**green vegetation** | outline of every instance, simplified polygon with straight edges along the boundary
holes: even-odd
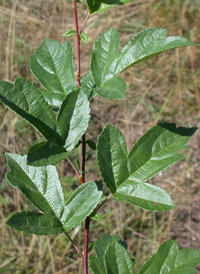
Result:
[[[149,123],[164,120],[172,121],[176,120],[180,124],[184,124],[181,121],[184,116],[185,124],[198,124],[199,97],[198,92],[198,68],[195,73],[195,62],[192,58],[200,53],[194,50],[191,54],[189,49],[185,50],[176,50],[177,59],[173,58],[173,54],[169,52],[156,58],[155,61],[149,61],[147,65],[143,64],[139,67],[123,73],[129,85],[129,94],[127,94],[127,101],[123,101],[122,106],[116,101],[112,103],[106,103],[102,100],[95,99],[97,103],[96,110],[96,116],[92,113],[93,122],[90,126],[89,131],[92,138],[95,142],[94,131],[94,127],[102,129],[108,117],[109,122],[116,123],[116,116],[125,135],[128,151],[132,143],[142,135],[138,130],[141,131],[141,123]],[[169,231],[173,229],[174,221],[183,204],[191,203],[190,198],[195,202],[195,189],[198,193],[198,185],[197,183],[198,173],[193,172],[198,165],[195,146],[199,147],[198,138],[190,148],[186,162],[183,162],[184,170],[176,166],[177,179],[172,170],[168,173],[162,172],[162,185],[167,181],[170,188],[175,186],[174,198],[176,203],[184,197],[185,199],[172,213],[160,215],[155,213],[148,213],[138,208],[132,207],[119,204],[114,200],[109,200],[107,209],[103,208],[101,216],[101,220],[91,222],[91,229],[93,233],[94,240],[100,239],[100,236],[106,234],[117,234],[128,242],[129,251],[135,257],[137,264],[137,270],[149,255],[149,248],[157,249],[160,243],[165,239],[169,237]],[[15,190],[13,192],[8,187],[4,188],[5,182],[4,180],[1,188],[2,202],[2,240],[3,244],[2,249],[2,271],[6,272],[25,273],[59,273],[59,269],[63,269],[68,273],[81,273],[81,268],[77,267],[81,260],[71,257],[74,253],[67,241],[64,242],[60,235],[56,236],[50,236],[48,239],[43,236],[36,237],[28,235],[20,235],[9,229],[5,224],[7,217],[20,210],[33,211],[32,206],[24,202],[20,193]],[[10,113],[10,111],[2,109],[2,121],[1,126],[3,133],[2,137],[7,136],[2,141],[6,140],[2,147],[2,151],[6,151],[21,153],[29,148],[31,143],[35,145],[29,151],[29,161],[36,166],[41,160],[43,165],[55,161],[50,154],[46,154],[44,148],[48,147],[52,153],[58,152],[56,162],[62,159],[66,156],[66,152],[62,150],[58,150],[58,146],[53,145],[52,141],[56,139],[55,128],[52,121],[48,121],[49,123],[50,135],[46,130],[40,133],[47,138],[48,142],[36,144],[42,141],[37,132],[28,127],[21,119]],[[69,135],[64,132],[62,128],[62,117],[67,109],[68,100],[74,100],[74,104],[79,105],[78,90],[76,96],[70,97],[70,93],[66,98],[65,107],[60,115],[60,128],[59,133],[63,136],[63,140],[57,140],[57,144],[61,143],[64,149],[71,147],[72,150],[76,145],[77,140],[73,143]],[[14,59],[14,55],[7,51],[2,53],[2,60],[5,60],[7,65],[3,79],[13,81],[17,72],[13,70],[12,63]],[[175,1],[161,1],[165,9],[156,1],[151,14],[160,12],[160,15],[168,10],[175,15],[175,8],[179,4]],[[20,10],[27,6],[10,6],[8,1],[6,5],[2,5],[2,10],[7,12],[12,8],[13,14],[10,18],[10,31],[15,30],[15,14],[19,14]],[[194,1],[193,5],[186,3],[185,7],[187,12],[183,14],[189,22],[195,24],[192,20],[191,14],[198,14],[198,8]],[[107,87],[103,82],[99,82],[99,86],[95,91],[104,97],[106,93],[111,97],[113,96],[110,83]],[[97,177],[89,179],[91,167],[95,172],[96,167],[93,165],[92,160],[95,154],[88,150],[88,169],[86,174],[87,180],[92,182]],[[66,180],[65,169],[72,177],[73,171],[64,160],[59,168],[61,176],[61,182]],[[49,105],[55,109],[59,107],[62,100],[61,96],[55,97],[53,103],[49,101],[50,96],[46,93],[44,96]],[[82,230],[80,225],[70,233],[71,238],[78,240],[81,247]],[[184,178],[190,179],[188,173],[193,175],[193,184],[192,191],[189,184],[189,194],[185,195],[185,191]],[[73,190],[79,185],[78,181],[72,181],[69,185],[65,184],[64,189],[67,193]],[[198,42],[198,37],[194,37],[193,28],[190,28],[193,38],[190,33],[186,33],[182,30],[187,37],[194,41]],[[54,4],[47,2],[41,10],[48,6],[55,7],[56,12],[60,12],[59,8],[61,4]],[[15,44],[14,36],[15,32],[9,32],[8,37],[12,43],[8,43],[8,47]],[[139,18],[137,27],[139,31],[141,24],[151,25],[155,21],[146,22]],[[113,253],[116,246],[121,250],[124,248],[117,244],[110,247],[106,256],[110,257],[109,252]],[[135,11],[135,5],[142,9],[141,5],[133,2],[127,5],[131,11]],[[35,159],[37,149],[41,149],[42,159]],[[116,29],[124,31],[125,36],[129,32],[128,28],[120,26]],[[30,84],[19,80],[15,85],[25,86]],[[8,268],[10,260],[15,262],[16,267]],[[170,35],[176,34],[176,27],[174,27],[174,31],[169,29]],[[32,124],[37,126],[37,120],[31,120],[26,116]],[[3,13],[4,19],[2,24],[6,24],[7,16]],[[190,69],[193,73],[191,78],[186,72]],[[184,69],[189,59],[191,67]],[[187,231],[192,232],[191,220]],[[168,64],[163,69],[163,73],[159,70],[164,64]],[[98,15],[101,21],[105,20],[104,16]],[[193,86],[189,86],[192,77],[194,81]],[[159,182],[159,177],[155,177],[154,183]],[[54,133],[54,139],[48,139],[51,134]],[[30,267],[32,259],[35,262],[33,267]],[[87,46],[83,59],[87,57]],[[128,15],[130,11],[127,11],[125,4],[125,14]],[[114,219],[117,224],[117,229],[113,224]],[[55,32],[47,37],[52,38],[56,32]],[[146,3],[146,8],[150,9],[150,5]],[[24,143],[28,137],[28,146]],[[102,146],[99,138],[98,146]],[[35,4],[40,4],[41,1],[36,1]],[[114,111],[108,111],[112,106]],[[188,237],[194,237],[195,232]],[[39,245],[39,250],[33,247]],[[177,193],[181,188],[182,194]],[[21,135],[28,136],[21,139]],[[136,237],[132,238],[132,231]],[[37,61],[37,57],[35,53],[36,58],[31,60]],[[192,121],[188,118],[193,115]],[[33,74],[38,78],[35,73],[32,68]],[[157,21],[156,25],[162,26]],[[115,108],[118,115],[114,114]],[[172,183],[177,181],[177,186]],[[91,24],[95,24],[95,22],[91,20]],[[93,42],[89,41],[89,47]],[[26,254],[26,260],[24,260],[24,254]],[[142,78],[143,82],[137,81]],[[135,31],[133,26],[131,32]],[[145,124],[142,130],[144,132],[145,128]],[[43,16],[46,14],[40,11]],[[78,156],[79,147],[76,153]],[[47,9],[47,14],[51,11]],[[106,25],[106,30],[110,27]],[[16,54],[16,59],[20,60]],[[136,123],[133,128],[132,123]],[[102,227],[99,231],[100,223]],[[9,157],[15,154],[9,154]],[[71,8],[69,3],[68,9]],[[117,11],[120,13],[122,9]],[[165,20],[169,20],[167,16]],[[170,189],[170,193],[174,192]],[[14,204],[12,201],[14,196]],[[173,241],[169,244],[173,245]],[[165,85],[162,85],[164,80]],[[137,117],[137,120],[132,118]],[[153,224],[154,229],[151,228]]]

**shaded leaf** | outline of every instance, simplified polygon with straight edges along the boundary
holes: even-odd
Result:
[[[63,146],[67,151],[71,151],[76,145],[80,139],[87,129],[90,118],[90,104],[88,100],[87,96],[82,89],[74,91],[67,96],[63,102],[57,118],[56,130],[61,137]]]
[[[99,214],[95,212],[93,213],[91,213],[90,218],[96,220],[100,220],[101,218]]]
[[[17,154],[6,153],[6,158],[8,167],[11,171],[6,174],[6,178],[10,184],[14,187],[18,187],[28,200],[40,210],[49,216],[56,216],[59,220],[63,214],[64,208],[64,197],[63,192],[58,173],[55,166],[50,165],[50,166],[33,167],[26,164],[27,160],[26,156],[17,155]]]
[[[100,181],[92,181],[83,184],[76,189],[73,193],[68,200],[63,214],[61,219],[61,223],[62,223],[65,230],[65,231],[70,229],[81,222],[82,221],[88,216],[89,216],[98,203],[102,195],[102,182]]]
[[[33,146],[29,149],[27,157],[27,161],[28,165],[39,166],[44,166],[58,163],[59,162],[67,157],[69,153],[61,147],[54,143],[47,142],[43,142]]]
[[[159,248],[145,263],[140,269],[138,273],[139,274],[152,274],[150,273],[159,274],[195,274],[196,272],[195,266],[197,266],[200,262],[200,252],[199,250],[189,249],[187,248],[179,250],[178,244],[175,240],[171,240],[163,243]]]
[[[134,264],[130,257],[130,256],[127,250],[122,245],[117,242],[115,245],[110,245],[106,251],[104,259],[106,267],[106,273],[109,274],[134,274]]]
[[[88,145],[92,150],[96,150],[96,145],[93,141],[89,140],[86,141],[86,142]]]
[[[112,125],[108,124],[104,129],[98,139],[97,148],[97,156],[99,169],[104,182],[117,199],[131,203],[136,206],[139,206],[148,210],[162,211],[170,209],[174,207],[173,202],[168,194],[163,190],[157,187],[151,185],[144,182],[184,157],[184,155],[176,152],[181,148],[187,148],[185,145],[197,129],[198,128],[176,128],[176,124],[160,124],[152,128],[143,135],[135,144],[128,155],[126,145],[122,133]]]
[[[17,78],[13,86],[11,83],[5,82],[0,82],[0,101],[3,103],[16,113],[26,120],[40,132],[40,134],[50,141],[57,141],[59,144],[61,140],[59,136],[56,132],[56,121],[55,116],[50,108],[37,88],[29,82],[24,79]]]
[[[58,41],[53,41],[46,38],[41,44],[36,51],[35,54],[30,57],[29,66],[31,71],[35,77],[41,84],[45,89],[52,93],[54,93],[57,98],[57,103],[60,107],[63,102],[58,100],[58,99],[62,97],[58,95],[62,94],[67,95],[73,90],[76,85],[75,73],[73,61],[73,57],[72,46],[70,42],[66,41],[63,45]]]
[[[116,6],[125,4],[131,1],[132,0],[86,0],[87,2],[88,7],[90,14],[94,14],[99,13],[105,11],[110,8]]]
[[[62,233],[64,232],[62,225],[59,220],[55,217],[54,216],[50,216],[35,212],[21,212],[14,215],[7,221],[7,225],[18,230],[28,233],[33,233],[38,235],[42,235]]]

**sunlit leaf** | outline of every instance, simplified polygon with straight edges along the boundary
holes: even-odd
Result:
[[[90,215],[90,214],[99,202],[100,199],[102,195],[102,183],[101,181],[95,182],[96,181],[92,181],[83,184],[76,189],[73,193],[68,200],[63,214],[61,219],[61,223],[62,223],[65,230],[69,230],[70,229],[81,222],[82,221],[88,216]]]
[[[21,191],[32,204],[36,206],[39,210],[48,215],[55,216],[59,219],[62,215],[64,210],[64,196],[61,184],[58,173],[55,166],[52,165],[48,166],[35,167],[27,165],[27,157],[15,154],[7,153],[6,155],[7,165],[11,171],[6,174],[6,178],[10,184],[14,187],[18,187]]]
[[[175,36],[167,37],[167,30],[165,29],[150,28],[139,33],[123,48],[118,55],[119,47],[119,34],[112,26],[109,30],[99,36],[97,42],[95,42],[91,60],[91,70],[92,76],[96,85],[95,89],[101,97],[112,99],[120,99],[124,97],[126,91],[126,87],[124,83],[116,77],[125,70],[141,61],[145,61],[154,57],[161,53],[174,48],[198,45],[183,37]],[[90,0],[93,4],[97,2]]]
[[[144,182],[183,158],[184,154],[177,153],[178,150],[182,148],[187,148],[186,144],[197,129],[198,128],[185,128],[181,127],[177,128],[175,124],[159,124],[153,127],[142,136],[134,145],[128,155],[125,142],[122,133],[112,125],[108,124],[104,129],[99,137],[97,145],[97,156],[99,169],[104,182],[116,198],[122,201],[128,202],[136,206],[139,206],[145,209],[159,211],[168,210],[174,207],[174,204],[170,196],[163,190],[155,186],[145,183]]]
[[[76,34],[76,30],[70,30],[68,31],[64,34],[61,36],[66,37],[71,37],[75,35]]]
[[[200,262],[200,251],[198,250],[186,248],[182,249],[179,250],[178,244],[175,240],[171,240],[163,243],[159,248],[145,263],[140,269],[138,273],[139,274],[153,274],[151,273],[158,274],[195,274],[196,272],[195,266],[197,266]]]
[[[54,94],[57,98],[57,102],[59,102],[59,107],[63,102],[58,100],[58,99],[62,97],[58,95],[62,94],[67,95],[73,90],[76,85],[74,64],[73,63],[73,57],[72,46],[70,42],[66,41],[63,45],[58,41],[53,41],[46,38],[37,49],[34,55],[30,56],[29,66],[32,73],[45,89]]]
[[[85,32],[81,32],[80,37],[80,39],[87,43],[88,43],[88,36]]]

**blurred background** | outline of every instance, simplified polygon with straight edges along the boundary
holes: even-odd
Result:
[[[106,123],[111,123],[118,127],[123,133],[129,150],[137,139],[147,130],[158,122],[174,122],[179,126],[200,126],[200,47],[187,47],[166,52],[144,63],[140,63],[129,69],[121,75],[127,82],[127,92],[124,100],[105,100],[97,97],[92,105],[92,116],[87,137],[95,141]],[[93,242],[106,234],[116,234],[128,243],[128,250],[136,261],[136,272],[143,263],[158,247],[164,241],[170,239],[176,239],[181,248],[200,248],[200,132],[198,130],[189,143],[185,159],[179,162],[150,180],[153,184],[163,187],[172,196],[177,206],[171,211],[160,213],[154,213],[111,199],[100,211],[101,220],[91,222],[90,242]],[[0,109],[0,217],[0,273],[14,273],[19,274],[28,273],[41,274],[82,273],[82,265],[81,258],[75,255],[75,251],[66,237],[62,235],[39,236],[21,233],[7,226],[6,222],[11,215],[20,211],[34,210],[32,206],[18,190],[11,187],[5,180],[5,174],[8,170],[5,163],[5,152],[25,154],[31,146],[41,140],[39,134],[26,122],[1,104]],[[75,29],[72,5],[70,0],[35,0],[31,1],[23,0],[0,0],[0,80],[14,82],[16,77],[26,78],[38,86],[37,82],[31,74],[28,66],[29,58],[40,44],[45,37],[63,42],[67,39],[61,36],[69,29]],[[89,70],[90,57],[93,45],[99,35],[113,26],[120,34],[120,49],[141,30],[151,27],[160,27],[167,28],[170,35],[180,35],[200,44],[200,0],[132,0],[129,4],[111,9],[104,13],[91,16],[85,29],[89,37],[89,44],[81,42],[81,77]],[[71,167],[66,161],[62,161],[58,167],[66,199],[79,184],[77,179]],[[87,150],[87,181],[100,178],[96,163],[95,151]],[[83,223],[69,232],[70,235],[79,246],[83,247]],[[80,28],[87,14],[85,4],[77,4]],[[80,156],[80,152],[77,148],[71,155],[71,161]],[[73,46],[75,52],[75,37],[69,38]]]

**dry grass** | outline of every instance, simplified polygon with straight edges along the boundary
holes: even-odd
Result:
[[[126,99],[121,101],[108,101],[98,98],[93,106],[92,120],[88,134],[95,140],[105,124],[111,122],[123,131],[129,150],[132,145],[146,130],[159,121],[175,122],[179,125],[190,126],[200,126],[200,89],[200,52],[198,47],[192,47],[170,51],[151,60],[131,68],[122,75],[128,84]],[[151,180],[153,184],[160,185],[170,193],[176,202],[177,207],[169,212],[159,213],[151,213],[111,199],[108,204],[102,208],[101,214],[102,218],[99,222],[93,222],[91,226],[91,241],[98,239],[102,234],[117,234],[128,242],[129,251],[137,261],[137,269],[143,262],[165,239],[177,239],[180,246],[200,249],[200,200],[199,196],[200,188],[199,178],[200,174],[200,136],[199,131],[189,143],[189,149],[186,153],[186,159],[178,163],[168,170],[163,172]],[[6,220],[14,213],[21,210],[28,210],[32,208],[18,191],[7,184],[4,178],[6,170],[4,152],[9,151],[23,154],[27,152],[28,148],[40,138],[37,133],[29,125],[2,105],[0,111],[0,126],[1,130],[0,155],[1,164],[0,175],[0,193],[1,197],[0,210],[1,217],[0,228],[1,232],[0,267],[0,273],[14,273],[18,274],[29,273],[82,273],[81,258],[74,256],[74,250],[67,240],[61,235],[44,237],[20,233],[6,226]],[[24,77],[36,83],[28,68],[28,59],[45,37],[63,42],[62,34],[69,29],[74,29],[73,11],[69,0],[28,1],[24,0],[0,0],[0,60],[1,66],[0,79],[13,82],[16,77]],[[82,76],[88,70],[91,50],[94,42],[101,33],[113,25],[120,33],[122,46],[141,30],[150,27],[161,27],[168,28],[170,35],[182,35],[200,44],[200,0],[134,0],[124,7],[114,8],[104,14],[100,14],[91,17],[85,30],[89,37],[89,44],[82,44],[81,56],[82,62]],[[78,183],[67,162],[62,162],[59,168],[66,197]],[[88,152],[87,180],[99,177],[96,165],[93,161],[95,155]],[[70,232],[73,239],[81,246],[83,242],[83,229],[81,225]],[[80,25],[82,25],[85,15],[85,11],[80,3],[79,7]],[[75,45],[74,37],[69,40]]]

